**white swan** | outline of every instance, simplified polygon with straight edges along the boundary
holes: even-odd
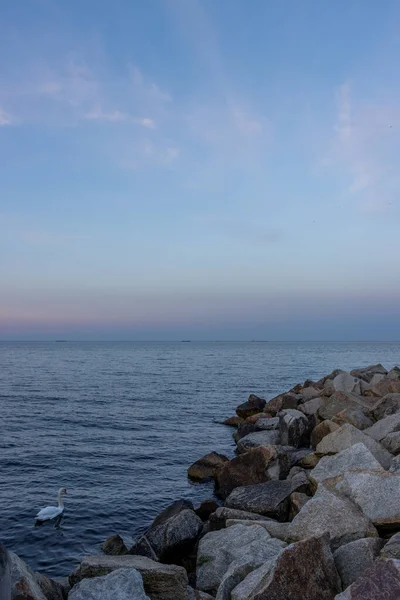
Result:
[[[58,507],[53,506],[49,506],[40,510],[36,516],[36,519],[39,521],[51,520],[59,516],[63,513],[64,509],[63,499],[62,498],[63,494],[67,494],[67,490],[64,488],[60,488],[58,492]]]

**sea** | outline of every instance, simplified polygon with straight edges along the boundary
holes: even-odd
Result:
[[[0,541],[26,561],[30,567],[52,577],[67,576],[78,564],[82,555],[99,553],[103,540],[118,532],[129,546],[149,526],[156,515],[175,499],[186,498],[196,506],[203,500],[214,497],[212,484],[191,484],[187,478],[187,467],[206,453],[216,451],[234,457],[233,430],[219,423],[234,414],[236,406],[245,401],[250,393],[269,399],[308,378],[316,380],[338,367],[347,370],[380,362],[389,369],[400,362],[400,343],[370,343],[176,342],[172,343],[106,342],[0,342]],[[60,525],[49,522],[35,527],[35,514],[43,507],[57,504],[57,490],[66,486],[65,509]]]

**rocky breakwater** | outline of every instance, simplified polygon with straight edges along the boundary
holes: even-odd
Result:
[[[0,600],[93,600],[314,600],[400,600],[400,369],[396,367],[388,371],[380,364],[348,372],[337,370],[316,382],[309,380],[268,401],[252,395],[225,424],[234,428],[237,455],[231,459],[211,451],[188,468],[188,477],[197,482],[214,480],[215,498],[205,501],[196,509],[187,500],[177,500],[160,514],[131,548],[127,548],[120,536],[114,535],[103,544],[103,555],[85,556],[64,587],[32,571],[16,556],[1,549],[0,580],[3,584]]]

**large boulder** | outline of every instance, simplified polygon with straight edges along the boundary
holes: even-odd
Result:
[[[376,400],[371,400],[367,398],[363,398],[355,395],[355,394],[346,393],[341,391],[337,391],[329,397],[323,397],[318,413],[318,416],[322,419],[331,419],[340,412],[344,410],[350,410],[359,409],[368,412],[374,404]]]
[[[245,419],[248,417],[258,413],[262,411],[266,404],[265,400],[256,396],[256,395],[251,394],[247,402],[242,404],[237,407],[236,412],[238,416]]]
[[[341,594],[337,596],[335,600],[398,600],[400,597],[400,561],[393,559],[389,560],[377,559],[370,568],[366,570],[362,576]]]
[[[400,453],[400,431],[396,431],[387,435],[386,437],[381,440],[382,445],[392,454],[396,456]]]
[[[400,559],[400,531],[391,537],[384,546],[381,552],[381,557],[386,558],[391,558]]]
[[[342,410],[332,417],[332,421],[340,426],[346,423],[348,423],[352,425],[358,429],[363,430],[373,425],[373,420],[364,414],[363,410],[359,407],[351,409],[350,408]]]
[[[118,534],[109,537],[102,545],[102,550],[104,554],[113,555],[122,555],[127,554],[128,551],[122,538]]]
[[[347,373],[339,373],[333,380],[333,386],[336,392],[342,392],[346,394],[355,394],[360,395],[361,393],[360,380],[357,378]]]
[[[374,396],[381,397],[385,396],[390,393],[400,393],[400,379],[393,379],[390,377],[386,376],[377,383],[371,387],[370,393]]]
[[[258,417],[257,420],[253,420],[253,417],[251,417],[238,426],[237,430],[234,434],[234,439],[237,443],[241,439],[251,433],[261,431],[267,430],[269,431],[278,429],[279,423],[279,419],[276,417],[269,417],[263,413],[263,417],[256,415],[254,415]]]
[[[368,469],[382,472],[383,469],[381,465],[363,443],[358,443],[342,451],[335,455],[322,457],[316,467],[310,473],[310,478],[314,481],[318,483],[330,478],[340,476],[346,471],[357,469]]]
[[[239,453],[247,452],[251,449],[266,446],[275,445],[279,444],[280,440],[280,436],[278,431],[274,430],[265,430],[261,431],[257,431],[249,434],[245,436],[238,442],[237,449]]]
[[[268,447],[259,447],[242,454],[230,461],[226,462],[216,475],[216,491],[219,496],[226,498],[235,487],[265,482],[269,480],[270,478],[267,472],[268,467],[271,462],[276,459],[277,453],[274,446]]]
[[[361,379],[366,382],[370,383],[374,376],[377,374],[385,376],[388,372],[383,366],[380,362],[379,364],[367,366],[367,367],[360,368],[354,369],[349,374],[355,378]]]
[[[307,417],[301,412],[295,409],[287,409],[279,413],[279,425],[281,438],[280,443],[285,446],[299,447],[304,446],[309,446],[310,438],[310,426]]]
[[[126,555],[124,556],[88,556],[84,557],[79,566],[70,576],[69,580],[72,587],[84,579],[103,576],[118,569],[136,569],[142,577],[145,591],[151,600],[187,600],[187,591],[188,581],[187,574],[184,568],[176,565],[166,565],[153,561],[146,557]]]
[[[392,456],[385,448],[371,437],[349,424],[344,424],[343,426],[324,437],[319,443],[316,448],[316,453],[320,455],[333,454],[337,453],[357,443],[363,443],[370,451],[382,466],[386,469],[390,467]]]
[[[297,408],[301,398],[299,395],[292,392],[288,392],[275,397],[267,402],[264,408],[264,412],[274,416],[279,413],[282,409]]]
[[[21,600],[48,600],[40,584],[36,575],[17,555],[12,552],[8,552],[9,565],[11,576],[11,598]],[[54,595],[50,596],[51,600],[63,600],[62,588],[54,582]],[[48,589],[53,589],[52,582],[45,577],[41,575],[42,585],[48,582]]]
[[[400,367],[398,366],[394,366],[388,373],[388,378],[395,380],[400,380]]]
[[[11,600],[11,569],[10,560],[6,549],[0,542],[0,600]]]
[[[247,526],[257,525],[264,528],[272,537],[283,541],[288,542],[289,538],[289,523],[282,523],[268,518],[264,518],[266,520],[260,520],[264,517],[257,515],[253,514],[253,518],[257,520],[237,519],[226,519],[226,528],[231,527],[238,524],[242,525]]]
[[[389,530],[394,530],[400,528],[400,473],[392,473],[384,471],[367,471],[360,470],[345,472],[336,485],[337,489],[351,499],[362,511],[365,516],[378,528]]]
[[[68,596],[69,600],[111,600],[150,600],[144,590],[142,577],[136,569],[129,568],[118,569],[106,575],[80,581],[70,592]]]
[[[385,396],[376,402],[373,408],[373,415],[376,420],[379,420],[392,414],[394,414],[400,411],[400,393],[390,393]]]
[[[67,593],[65,589],[62,584],[58,581],[53,580],[44,575],[40,573],[36,572],[35,575],[35,579],[47,600],[63,600],[67,598]]]
[[[348,498],[320,483],[314,497],[309,500],[290,524],[289,535],[292,540],[302,540],[314,535],[321,535],[327,532],[330,534],[331,544],[333,550],[354,540],[366,537],[376,537],[378,534],[371,522]]]
[[[334,558],[336,567],[342,580],[343,588],[346,588],[362,576],[366,569],[370,567],[378,556],[383,545],[383,541],[379,538],[363,538],[349,543],[339,548],[334,554]]]
[[[310,439],[311,445],[314,449],[322,439],[334,431],[340,428],[340,425],[328,419],[318,424],[312,431]]]
[[[202,520],[198,517],[193,508],[191,502],[184,500],[179,500],[168,507],[161,513],[155,519],[150,527],[131,549],[129,554],[136,554],[145,556],[149,556],[149,546],[158,560],[168,563],[175,563],[179,562],[181,558],[188,554],[195,544],[203,526]]]
[[[334,563],[333,557],[330,549],[328,535],[319,537],[313,537],[298,543],[290,545],[277,556],[266,563],[246,577],[233,591],[231,596],[232,600],[333,600],[335,596],[341,589],[340,579]]]
[[[298,406],[298,410],[304,414],[309,417],[317,415],[319,409],[323,401],[323,397],[318,397],[307,401],[304,403]]]
[[[215,477],[219,470],[229,459],[225,456],[216,452],[212,452],[204,456],[194,463],[188,468],[188,477],[193,480],[203,482],[211,479]]]
[[[287,520],[290,507],[290,494],[295,490],[301,491],[306,484],[303,478],[299,479],[297,475],[292,481],[273,480],[268,482],[254,485],[239,487],[233,490],[226,500],[225,504],[227,507],[256,513],[263,515],[282,521]]]
[[[386,417],[377,422],[371,427],[365,430],[364,433],[368,435],[374,439],[379,442],[380,441],[389,434],[400,430],[400,413],[396,413],[398,414],[393,414]]]
[[[228,426],[237,428],[238,426],[244,422],[244,419],[240,417],[236,416],[233,416],[228,418],[221,424]]]
[[[244,563],[249,563],[251,569],[255,569],[269,559],[277,555],[285,546],[284,542],[271,538],[267,531],[258,525],[245,526],[239,524],[228,528],[206,534],[199,542],[197,562],[197,587],[201,590],[215,595],[230,567],[231,574]]]

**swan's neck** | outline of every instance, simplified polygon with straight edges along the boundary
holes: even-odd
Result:
[[[63,506],[64,508],[62,495],[61,490],[58,494],[58,504],[59,508],[63,508]]]

